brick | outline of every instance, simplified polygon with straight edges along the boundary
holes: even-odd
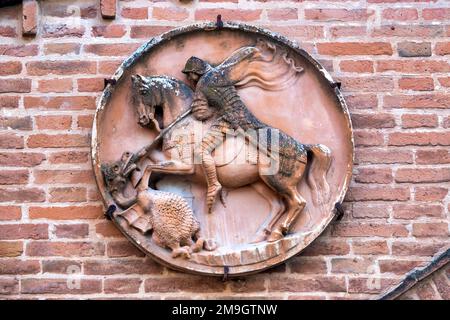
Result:
[[[300,256],[290,260],[289,265],[291,272],[295,273],[308,274],[327,274],[327,267],[326,263],[324,259],[313,259],[306,257]]]
[[[385,72],[390,71],[404,73],[408,73],[425,74],[433,73],[450,72],[450,63],[444,60],[379,60],[376,65],[376,70],[379,72]]]
[[[10,295],[17,294],[19,291],[19,280],[14,278],[0,278],[0,295]]]
[[[344,241],[337,241],[339,240],[332,241],[316,240],[302,252],[302,256],[311,256],[342,255],[347,255],[350,251],[350,247],[348,243]]]
[[[426,20],[438,20],[440,21],[445,20],[449,20],[450,18],[450,8],[424,8],[422,12],[422,17]]]
[[[144,257],[145,255],[144,253],[140,251],[140,250],[127,240],[123,241],[124,240],[121,240],[117,241],[109,241],[107,247],[107,253],[108,257],[131,257],[135,256],[140,257]]]
[[[403,77],[398,81],[399,87],[399,88],[404,90],[423,91],[433,91],[434,89],[434,83],[432,78],[428,77]]]
[[[431,128],[439,126],[438,125],[438,119],[436,115],[413,114],[412,114],[404,114],[406,115],[402,115],[402,127],[405,128],[414,128],[427,127]]]
[[[439,205],[409,205],[402,204],[398,205],[393,205],[393,218],[398,219],[414,220],[414,219],[422,217],[434,217],[439,218],[439,217],[443,218],[444,214],[443,213],[443,207]]]
[[[29,174],[28,170],[0,170],[0,184],[5,185],[27,184],[29,180]]]
[[[426,263],[422,261],[406,260],[385,260],[383,259],[378,262],[379,263],[380,273],[392,273],[400,275],[403,275],[408,272],[415,268],[416,268]]]
[[[95,205],[87,205],[83,206],[75,206],[53,207],[29,207],[29,215],[30,219],[42,219],[63,220],[86,219],[100,219],[103,215],[103,210],[101,206]]]
[[[26,202],[45,202],[45,193],[42,189],[38,188],[27,188],[23,187],[19,189],[15,188],[0,188],[0,202],[19,202],[17,203]]]
[[[75,239],[84,238],[88,236],[89,232],[89,225],[87,224],[63,224],[61,225],[55,225],[54,234],[59,238],[66,238]]]
[[[54,164],[69,163],[85,163],[89,160],[89,156],[88,152],[82,151],[63,151],[61,152],[57,152],[51,153],[49,158],[49,162]]]
[[[401,168],[396,171],[395,177],[395,181],[398,182],[424,183],[431,182],[429,183],[438,182],[446,182],[450,181],[450,168],[435,169],[421,168],[409,169],[405,168]]]
[[[15,275],[34,274],[39,273],[41,268],[39,261],[35,260],[30,260],[8,259],[0,259],[0,274],[5,275],[9,274],[10,275]]]
[[[418,201],[439,201],[444,199],[448,192],[448,188],[434,187],[416,187],[415,190],[415,200]]]
[[[395,150],[395,152],[385,150],[373,149],[357,149],[355,153],[355,159],[356,163],[363,164],[384,164],[407,163],[413,163],[413,157],[412,152],[408,151],[400,150]]]
[[[416,20],[418,19],[418,13],[416,9],[410,8],[387,8],[389,9],[384,9],[382,12],[382,19],[391,20],[403,21]]]
[[[80,187],[59,187],[57,188],[51,188],[49,192],[50,197],[49,201],[52,202],[83,202],[87,201],[86,192],[86,188]]]
[[[19,97],[17,96],[2,96],[4,95],[0,96],[0,108],[18,108],[19,104]]]
[[[354,55],[392,55],[393,51],[391,46],[389,43],[379,42],[372,42],[368,43],[360,42],[330,42],[328,43],[317,43],[317,48],[319,53],[325,55],[337,56]]]
[[[364,26],[334,26],[330,28],[329,29],[329,34],[330,34],[332,38],[349,37],[361,37],[366,35],[367,33],[367,28]]]
[[[9,130],[7,129],[18,130],[25,130],[27,131],[32,129],[32,122],[31,117],[27,116],[23,117],[6,117],[0,116],[0,129],[4,129]]]
[[[58,115],[53,116],[49,115],[51,116],[36,116],[35,119],[36,124],[38,129],[43,129],[43,130],[47,129],[56,130],[65,130],[70,129],[72,120],[72,117],[69,115],[62,116]]]
[[[80,257],[103,256],[105,252],[105,248],[103,243],[97,242],[84,242],[80,241],[66,242],[59,242],[52,240],[54,241],[49,241],[29,242],[26,247],[26,254],[29,256],[40,256],[44,257],[49,256]]]
[[[450,42],[437,42],[435,46],[435,53],[439,55],[446,55],[450,54]]]
[[[12,38],[17,37],[16,27],[6,26],[2,25],[1,27],[0,25],[0,36],[3,37],[8,37]]]
[[[145,280],[144,287],[146,292],[182,292],[184,291],[201,293],[223,291],[225,287],[225,283],[222,282],[218,279],[211,277],[187,276],[182,277],[174,277],[154,278],[150,278]]]
[[[28,147],[33,148],[41,148],[39,147],[49,148],[85,147],[89,146],[89,137],[85,135],[77,134],[61,134],[57,135],[43,134],[30,135],[27,141]]]
[[[12,92],[17,93],[27,93],[31,91],[31,80],[29,79],[0,79],[0,93],[8,93]]]
[[[261,16],[262,10],[238,9],[197,9],[194,14],[195,20],[200,20],[215,21],[217,15],[222,14],[222,21],[231,21],[229,20],[237,21],[235,20],[242,21],[252,21],[259,20]]]
[[[372,237],[376,236],[383,237],[406,237],[408,234],[408,230],[404,225],[391,223],[390,224],[382,223],[340,223],[333,228],[332,232],[333,236],[346,237]]]
[[[298,19],[298,9],[296,8],[278,8],[276,9],[268,9],[267,11],[267,15],[269,19],[269,20],[278,21],[294,20]]]
[[[357,201],[405,201],[410,199],[410,193],[408,188],[400,187],[389,187],[352,187],[347,194],[346,200]]]
[[[102,17],[106,19],[114,19],[116,15],[117,0],[100,0],[100,9]]]
[[[117,25],[109,24],[111,25],[107,25],[93,26],[91,30],[91,35],[95,37],[114,38],[119,38],[123,37],[126,33],[126,30],[124,25]]]
[[[373,73],[374,68],[373,67],[373,62],[368,60],[342,60],[339,65],[342,72],[347,72],[366,73]]]
[[[121,64],[122,62],[122,60],[117,60],[113,61],[100,61],[99,64],[99,73],[102,74],[110,75],[114,74]]]
[[[447,275],[444,276],[444,274],[439,274],[435,277],[433,277],[433,282],[435,285],[439,293],[443,300],[449,300],[450,298],[450,291],[448,283],[448,272],[447,270]],[[448,266],[447,269],[448,271]]]
[[[361,183],[368,183],[373,184],[371,183],[386,184],[390,183],[393,181],[392,170],[390,169],[379,169],[365,168],[361,168],[357,170],[359,171],[355,177],[355,181]]]
[[[135,26],[131,26],[130,35],[131,38],[140,38],[138,39],[144,38],[144,39],[160,35],[160,34],[170,30],[173,28],[169,26],[155,26],[141,25],[137,25]]]
[[[41,34],[43,38],[54,38],[73,37],[80,38],[84,36],[85,30],[84,26],[68,26],[67,24],[61,23],[59,24],[46,24],[43,26]]]
[[[431,43],[429,42],[401,42],[396,45],[398,46],[397,47],[398,53],[400,57],[427,57],[431,56]]]
[[[103,237],[123,237],[122,233],[120,231],[114,224],[109,221],[103,221],[101,222],[100,222],[95,225],[95,229],[97,234]]]
[[[69,170],[71,171],[63,170],[35,170],[34,173],[35,179],[35,183],[42,184],[52,184],[57,183],[61,184],[65,183],[69,184],[86,183],[94,183],[92,170]]]
[[[377,275],[370,277],[365,277],[349,278],[348,291],[350,293],[380,294],[389,288],[395,285],[399,281],[395,279],[389,279],[383,278]]]
[[[290,278],[285,277],[281,278],[274,278],[270,279],[269,284],[269,291],[297,292],[346,292],[345,280],[343,277],[327,276],[316,276],[313,278],[305,278],[297,279],[294,281]]]
[[[21,73],[22,69],[22,65],[21,62],[15,61],[12,61],[8,62],[4,62],[0,63],[0,76],[16,75]]]
[[[79,115],[78,118],[77,124],[78,128],[91,129],[93,125],[93,115]]]
[[[99,92],[103,91],[104,87],[104,78],[82,78],[77,80],[78,87],[78,91],[81,92]]]
[[[390,133],[388,139],[388,145],[397,146],[417,145],[422,146],[433,145],[431,146],[441,145],[443,146],[450,145],[450,133],[446,132],[416,132],[412,133],[400,132]]]
[[[20,206],[11,206],[8,205],[4,206],[0,206],[0,221],[13,220],[20,220],[22,215]]]
[[[332,258],[331,261],[331,272],[337,274],[350,274],[359,273],[357,274],[366,273],[373,273],[373,269],[374,265],[372,261],[368,259],[358,258]]]
[[[445,87],[449,88],[450,86],[450,77],[438,77],[439,84],[444,87]]]
[[[50,75],[50,74],[61,75],[89,74],[96,74],[96,63],[91,61],[32,61],[26,63],[26,68],[29,75],[37,76]]]
[[[7,152],[0,152],[0,165],[5,166],[30,167],[34,167],[42,163],[46,159],[45,155],[41,153],[23,152],[14,153],[10,152],[6,153]]]
[[[178,21],[182,21],[187,19],[189,15],[189,13],[185,8],[177,7],[153,7],[152,14],[153,19],[159,20]]]
[[[374,11],[365,9],[305,9],[305,20],[330,21],[340,21],[344,22],[353,21],[366,21],[370,16],[374,15]]]
[[[44,44],[44,53],[47,55],[56,54],[63,55],[74,54],[78,55],[80,52],[81,45],[78,43],[46,43],[48,44]]]
[[[392,91],[394,88],[394,82],[391,76],[383,76],[381,77],[339,77],[338,79],[342,84],[342,88],[348,92],[373,92]]]
[[[443,247],[443,243],[425,243],[421,240],[417,242],[405,241],[394,241],[392,244],[392,254],[402,256],[433,256]]]
[[[369,240],[365,241],[354,241],[352,242],[353,252],[358,255],[385,255],[389,254],[389,249],[386,241],[380,240]]]
[[[99,43],[95,44],[84,44],[84,52],[93,54],[99,56],[128,56],[134,52],[140,45],[139,43],[120,43],[108,44]]]
[[[138,278],[128,278],[120,279],[122,278],[117,279],[116,278],[112,279],[106,279],[104,283],[104,292],[108,294],[127,294],[138,293],[142,282],[142,280]]]
[[[0,225],[0,239],[3,240],[29,239],[33,239],[37,240],[44,239],[48,239],[48,224],[28,224],[24,223],[22,224],[12,224]]]
[[[415,162],[418,164],[449,164],[450,162],[450,154],[449,150],[445,149],[428,149],[422,150],[424,149],[420,150],[416,150],[416,157]]]
[[[239,278],[234,279],[229,283],[230,289],[233,292],[239,293],[258,292],[265,291],[266,287],[263,279],[262,279],[258,276],[251,276],[253,277]]]
[[[395,127],[395,119],[393,115],[385,113],[367,114],[359,114],[353,113],[351,117],[352,117],[352,123],[354,128],[361,129],[373,129],[390,128]]]
[[[138,20],[144,20],[148,18],[148,8],[146,7],[123,7],[121,11],[121,16],[124,18]]]
[[[22,149],[24,146],[24,140],[22,136],[19,136],[15,134],[9,133],[0,133],[0,148],[9,149]]]
[[[23,251],[23,243],[18,241],[0,241],[0,257],[16,257],[22,255]]]
[[[373,204],[369,205],[365,204],[354,203],[352,209],[351,213],[353,218],[360,219],[373,219],[388,218],[389,216],[390,205],[381,204],[381,205],[377,204]]]
[[[24,0],[22,4],[23,15],[22,22],[23,35],[29,36],[33,35],[37,35],[36,34],[38,26],[39,14],[39,6],[36,0]]]
[[[163,267],[156,262],[150,259],[144,259],[146,260],[138,259],[131,260],[127,259],[107,259],[109,260],[87,261],[84,264],[84,274],[89,275],[103,275],[126,274],[161,274]]]
[[[449,235],[449,227],[447,223],[413,223],[413,227],[412,232],[413,236],[418,237],[448,237]]]
[[[71,92],[73,87],[72,86],[72,80],[70,79],[53,79],[49,80],[39,80],[38,89],[40,92],[45,93],[49,93],[51,92],[56,93],[60,93]]]
[[[82,268],[81,262],[72,260],[45,260],[43,261],[42,262],[42,272],[44,273],[63,274],[67,274],[71,275],[76,274],[81,272],[81,266]]]
[[[27,96],[24,100],[24,104],[25,108],[55,109],[66,110],[76,110],[91,109],[95,109],[96,103],[95,104],[96,98],[92,96],[63,96],[43,97],[39,97]]]
[[[80,279],[79,286],[72,285],[74,280],[69,278],[67,279],[61,279],[21,279],[21,293],[25,294],[86,294],[101,293],[102,289],[102,281],[100,280]]]
[[[354,130],[354,135],[355,145],[359,147],[364,146],[379,146],[384,144],[384,141],[383,134],[377,132],[362,130]]]
[[[348,108],[352,111],[362,109],[373,109],[377,108],[378,104],[378,100],[376,95],[374,94],[357,94],[353,95],[346,95],[345,98]]]
[[[382,38],[391,37],[407,37],[423,39],[424,38],[430,38],[439,37],[444,35],[444,30],[442,26],[436,25],[426,25],[408,24],[406,25],[384,25],[378,28],[374,28],[371,34],[373,38],[374,37],[384,37]]]
[[[0,55],[2,55],[18,57],[37,56],[39,51],[39,49],[38,45],[14,45],[10,44],[6,45],[0,45]]]

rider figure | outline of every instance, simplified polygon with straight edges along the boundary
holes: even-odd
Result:
[[[217,196],[221,193],[222,187],[218,180],[215,161],[211,154],[216,148],[224,142],[225,136],[227,134],[235,135],[239,132],[244,132],[249,129],[259,129],[267,126],[256,118],[247,108],[238,95],[235,85],[238,79],[232,80],[239,76],[240,63],[251,58],[258,53],[250,46],[238,51],[228,59],[217,67],[213,67],[205,61],[196,57],[192,57],[188,59],[182,72],[186,74],[189,80],[193,82],[195,86],[195,92],[192,104],[193,115],[199,120],[204,120],[208,118],[212,115],[210,107],[214,110],[217,117],[213,122],[199,145],[195,148],[194,153],[195,157],[200,157],[207,181],[208,190],[207,193],[207,201],[208,211],[211,212],[213,204]]]

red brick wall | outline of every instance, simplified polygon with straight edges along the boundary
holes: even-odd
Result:
[[[157,298],[180,297],[206,298],[231,296],[285,298],[369,298],[400,279],[407,271],[430,260],[433,254],[449,244],[450,118],[450,62],[450,2],[442,0],[280,1],[202,0],[184,4],[173,1],[119,1],[116,20],[102,20],[97,0],[75,1],[58,0],[40,2],[39,26],[35,37],[22,37],[21,5],[0,10],[0,298],[35,297],[63,298],[144,297]],[[103,210],[92,175],[89,153],[91,124],[96,102],[103,87],[103,78],[110,76],[124,58],[149,38],[171,28],[202,20],[213,20],[219,12],[224,20],[233,19],[264,26],[297,40],[340,81],[353,118],[356,147],[354,175],[345,205],[346,213],[342,221],[334,223],[305,253],[270,272],[226,282],[211,278],[197,277],[173,272],[145,258],[124,239],[109,221],[102,219]]]

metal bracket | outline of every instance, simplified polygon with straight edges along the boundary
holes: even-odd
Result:
[[[223,25],[223,23],[221,14],[219,14],[218,16],[217,14],[216,24],[216,28],[219,29],[223,28],[224,23]]]
[[[229,270],[229,266],[224,266],[224,274],[222,280],[224,282],[226,282],[228,280]]]
[[[344,215],[344,209],[341,203],[337,202],[336,204],[335,202],[335,210],[336,220],[338,221],[342,219]]]
[[[113,214],[116,210],[118,208],[114,205],[110,205],[106,211],[104,215],[105,215],[106,219],[111,220],[112,220]]]
[[[104,87],[105,89],[108,84],[114,85],[118,82],[117,81],[116,79],[111,79],[105,78],[104,81]]]
[[[339,89],[341,89],[341,82],[335,82],[331,83],[332,88],[336,88],[337,87]]]

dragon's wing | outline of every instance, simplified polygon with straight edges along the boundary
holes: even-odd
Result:
[[[130,226],[136,229],[142,233],[145,233],[153,229],[151,218],[151,215],[145,213],[141,206],[136,204],[116,215],[125,219]]]

